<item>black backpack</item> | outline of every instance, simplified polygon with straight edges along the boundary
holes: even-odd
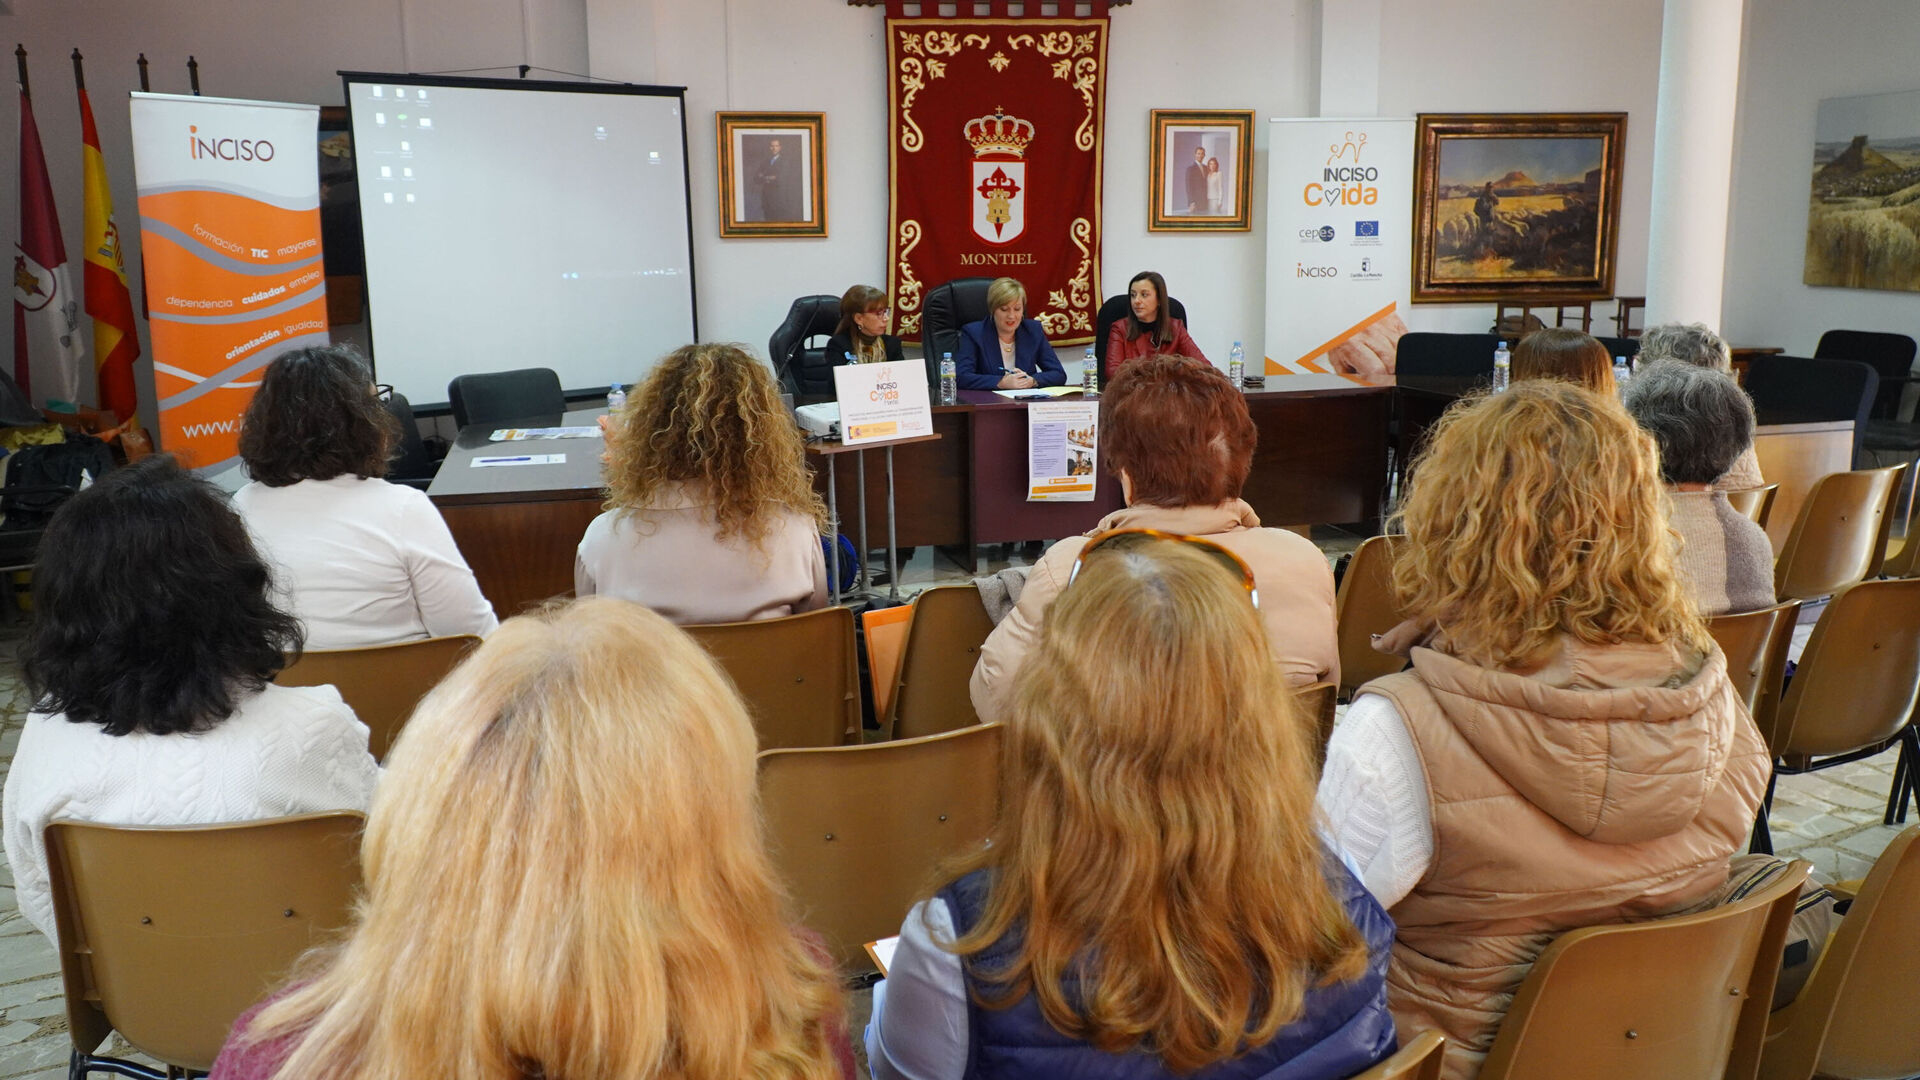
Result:
[[[89,435],[69,432],[64,443],[24,447],[6,458],[4,489],[0,489],[0,529],[15,531],[43,529],[59,505],[85,485],[99,478],[115,464],[107,444]]]

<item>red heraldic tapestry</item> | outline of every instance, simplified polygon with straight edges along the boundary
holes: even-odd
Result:
[[[891,131],[891,195],[889,287],[903,338],[921,339],[925,293],[949,279],[1012,276],[1027,287],[1027,315],[1040,321],[1054,344],[1091,342],[1100,295],[1101,188],[1108,19],[1097,19],[891,18],[887,21]]]

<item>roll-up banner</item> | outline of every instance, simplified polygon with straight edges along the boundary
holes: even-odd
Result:
[[[328,342],[317,164],[317,106],[135,92],[130,103],[135,168],[158,408],[158,445],[202,473],[217,473],[236,465],[240,422],[267,363],[285,350]]]
[[[1360,376],[1390,374],[1410,294],[1412,200],[1415,128],[1413,119],[1311,119],[1274,119],[1270,130],[1266,348],[1265,371],[1269,374],[1316,372]]]

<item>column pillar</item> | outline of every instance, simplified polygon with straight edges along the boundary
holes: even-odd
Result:
[[[1665,0],[1655,126],[1645,322],[1698,321],[1717,328],[1721,320],[1734,133],[1738,95],[1744,0]]]
[[[1378,74],[1383,0],[1323,0],[1320,5],[1318,115],[1324,117],[1371,117],[1378,114]]]

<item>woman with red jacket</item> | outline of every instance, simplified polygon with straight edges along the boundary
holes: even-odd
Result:
[[[1154,354],[1179,354],[1205,361],[1204,355],[1188,333],[1183,321],[1171,315],[1164,278],[1157,271],[1142,271],[1134,276],[1129,283],[1129,314],[1115,322],[1110,329],[1105,356],[1105,377],[1110,380],[1127,361]]]

